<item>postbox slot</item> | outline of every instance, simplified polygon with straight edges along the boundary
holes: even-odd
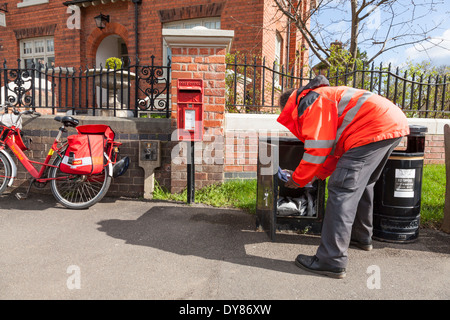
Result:
[[[179,93],[178,98],[178,102],[183,103],[201,103],[202,101],[202,94],[200,90],[180,90]]]

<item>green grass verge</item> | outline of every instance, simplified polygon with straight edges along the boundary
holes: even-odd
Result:
[[[195,202],[209,205],[217,207],[230,207],[242,209],[250,213],[255,213],[256,203],[256,180],[252,179],[253,180],[232,180],[219,184],[211,185],[195,191]],[[186,202],[187,198],[187,190],[177,194],[172,194],[163,188],[157,183],[155,183],[155,189],[153,195],[153,199],[159,200],[178,201]]]
[[[424,167],[422,183],[421,212],[421,222],[422,226],[429,227],[439,228],[443,220],[446,184],[446,174],[445,165],[425,165]]]
[[[256,192],[257,188],[256,179],[250,180],[235,180],[227,181],[221,184],[211,185],[195,191],[195,202],[209,205],[217,207],[231,207],[245,210],[250,213],[255,213],[256,209]],[[421,225],[425,227],[439,228],[442,222],[445,196],[446,180],[445,165],[425,165],[423,175],[422,186],[421,209]],[[173,194],[161,187],[156,183],[153,195],[153,199],[157,200],[176,201],[186,202],[187,196],[187,191],[185,190],[181,193]]]

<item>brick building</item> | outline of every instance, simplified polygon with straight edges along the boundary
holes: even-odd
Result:
[[[277,10],[271,0],[191,0],[187,1],[173,0],[163,1],[131,0],[12,0],[7,3],[6,12],[0,11],[0,58],[10,64],[18,59],[22,59],[22,66],[28,64],[42,62],[57,66],[83,67],[104,64],[104,60],[111,56],[130,58],[131,63],[135,62],[137,56],[142,63],[147,63],[154,54],[156,64],[166,65],[169,52],[161,34],[163,28],[192,28],[196,26],[202,26],[212,29],[234,30],[235,34],[230,52],[238,52],[252,56],[265,57],[268,65],[276,61],[281,65],[293,66],[304,53],[304,44],[295,28],[288,25],[287,21]],[[101,14],[105,17],[104,28],[97,27],[95,20]]]
[[[38,68],[46,64],[50,67],[74,67],[78,78],[45,76],[49,82],[50,93],[35,98],[33,106],[40,106],[39,112],[44,113],[43,108],[51,107],[64,112],[78,105],[89,108],[101,105],[99,94],[102,90],[93,90],[93,80],[88,81],[83,70],[104,64],[107,57],[129,58],[131,66],[138,60],[141,65],[148,64],[154,55],[155,65],[166,65],[168,56],[172,60],[171,116],[175,118],[176,91],[174,87],[177,78],[199,76],[191,72],[198,67],[205,82],[205,112],[204,123],[208,138],[204,145],[210,145],[220,140],[224,142],[225,106],[225,85],[226,51],[238,53],[252,57],[264,57],[267,66],[284,65],[302,67],[307,58],[305,46],[295,27],[289,25],[285,17],[280,14],[271,0],[192,0],[188,1],[172,0],[165,1],[157,0],[10,0],[6,12],[0,11],[0,60],[6,60],[9,70],[15,67],[19,58],[22,67],[29,66],[34,63]],[[139,196],[143,191],[144,173],[138,165],[138,141],[145,139],[156,139],[162,142],[162,152],[161,167],[155,171],[157,181],[177,192],[186,185],[185,166],[170,163],[174,143],[170,137],[174,121],[169,119],[112,119],[120,141],[125,141],[122,151],[132,159],[132,165],[127,176],[118,179],[110,192]],[[199,49],[193,44],[188,49],[166,43],[163,34],[172,29],[190,29],[196,26],[233,31],[231,47]],[[215,182],[222,182],[225,176],[224,171],[231,172],[229,178],[235,177],[234,172],[237,168],[244,168],[239,153],[232,158],[238,160],[240,167],[228,162],[197,165],[195,185],[199,187]],[[131,122],[146,123],[144,132],[121,130],[120,124],[126,124]],[[147,122],[152,120],[171,125],[167,130],[159,132],[150,131],[154,126]],[[14,80],[14,74],[3,72],[4,78],[0,78],[0,87]],[[137,99],[132,90],[128,107],[132,110],[136,104],[130,103],[144,98],[141,91]],[[24,129],[37,133],[36,142],[44,131],[33,130],[32,125]],[[245,169],[256,170],[256,164],[253,158]],[[224,159],[223,151],[219,150],[214,156]],[[104,23],[99,27],[96,20],[102,17]],[[12,94],[10,86],[8,95]]]

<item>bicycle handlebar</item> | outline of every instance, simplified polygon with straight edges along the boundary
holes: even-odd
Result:
[[[40,113],[33,110],[27,110],[20,112],[15,109],[14,108],[13,113],[16,115],[28,115],[41,116],[41,114]]]
[[[10,102],[6,102],[2,105],[1,103],[0,106],[0,111],[2,111],[6,108],[4,107],[9,107],[13,108],[13,114],[16,115],[32,115],[38,117],[42,115],[40,113],[33,110],[18,111],[15,106],[13,106]]]

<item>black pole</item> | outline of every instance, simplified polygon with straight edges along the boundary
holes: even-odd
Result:
[[[139,60],[138,49],[139,44],[138,33],[138,5],[143,1],[141,0],[133,0],[133,2],[135,5],[135,26],[134,30],[135,34],[135,53],[136,63],[137,65]]]
[[[134,4],[134,47],[135,61],[136,59],[135,66],[136,70],[135,71],[136,75],[136,79],[134,87],[134,114],[136,118],[138,116],[139,106],[139,100],[138,96],[139,88],[139,80],[137,76],[138,75],[139,55],[139,38],[138,27],[139,23],[138,19],[139,15],[139,7],[138,5],[143,1],[141,0],[132,0]]]
[[[135,85],[135,108],[134,110],[136,118],[138,115],[139,104],[138,93],[139,80],[137,76],[138,74],[139,57],[138,50],[139,46],[138,27],[138,6],[141,2],[143,0],[132,0],[135,6],[135,24],[134,28],[135,38],[135,72],[136,76]]]
[[[190,158],[188,159],[187,160],[187,203],[189,204],[195,202],[195,173],[194,152],[194,141],[189,141],[191,142],[187,142],[188,151],[186,156]]]

